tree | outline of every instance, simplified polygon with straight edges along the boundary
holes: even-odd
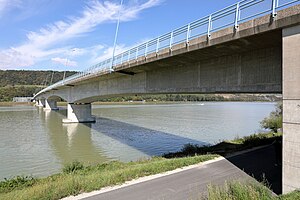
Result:
[[[276,133],[279,128],[282,128],[282,102],[278,102],[276,106],[276,110],[270,113],[269,117],[264,118],[260,123],[262,128],[269,129]]]

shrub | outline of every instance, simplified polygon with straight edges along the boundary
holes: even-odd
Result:
[[[68,174],[73,173],[77,171],[85,169],[84,168],[84,166],[81,162],[77,161],[73,161],[73,162],[66,165],[65,165],[63,169],[63,173],[67,173]]]
[[[270,117],[267,117],[261,121],[261,127],[267,129],[269,129],[276,133],[279,128],[282,128],[282,102],[278,103],[276,107],[276,111],[271,112],[269,116]]]
[[[11,191],[17,189],[21,189],[30,186],[34,185],[34,184],[36,181],[36,179],[30,176],[17,176],[11,179],[6,179],[5,177],[4,181],[1,181],[0,184],[0,193],[10,192]]]

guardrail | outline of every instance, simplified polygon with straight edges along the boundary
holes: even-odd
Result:
[[[57,87],[66,85],[88,76],[94,76],[101,73],[107,73],[112,72],[114,67],[126,63],[128,63],[133,60],[137,60],[143,56],[146,60],[148,55],[154,53],[158,54],[160,50],[168,48],[172,52],[172,47],[177,44],[185,42],[188,47],[189,41],[195,38],[206,35],[208,39],[211,37],[211,33],[227,27],[233,26],[233,28],[238,29],[239,24],[248,20],[270,13],[272,17],[276,17],[277,11],[293,4],[297,4],[300,0],[243,0],[237,3],[197,20],[179,28],[143,43],[113,57],[115,58],[107,59],[83,71],[70,76],[65,79],[47,87],[35,95],[36,96]]]

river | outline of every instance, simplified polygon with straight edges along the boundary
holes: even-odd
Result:
[[[62,124],[62,120],[66,115],[66,108],[61,106],[59,111],[44,111],[40,108],[29,106],[0,107],[0,180],[18,175],[31,175],[41,177],[60,172],[63,165],[74,160],[82,161],[87,164],[94,164],[114,160],[129,161],[178,150],[186,143],[201,144],[213,144],[225,139],[232,139],[252,134],[261,130],[259,122],[276,108],[274,103],[246,102],[205,102],[203,103],[161,104],[153,105],[93,105],[93,114],[98,122],[90,124]]]

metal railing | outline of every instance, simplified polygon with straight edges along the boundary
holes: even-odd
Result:
[[[238,29],[240,23],[270,13],[272,17],[276,17],[278,10],[285,8],[293,4],[297,4],[300,0],[243,0],[239,2],[211,14],[165,34],[136,46],[115,56],[113,60],[110,58],[103,61],[83,71],[68,77],[63,80],[51,85],[37,93],[36,96],[42,93],[57,87],[67,85],[85,77],[89,77],[98,75],[102,73],[108,73],[116,66],[131,63],[129,62],[137,61],[142,58],[146,60],[149,55],[155,53],[157,56],[162,49],[167,49],[171,52],[174,45],[185,42],[188,47],[191,40],[206,35],[209,40],[212,33],[221,29],[232,26],[234,29]]]

